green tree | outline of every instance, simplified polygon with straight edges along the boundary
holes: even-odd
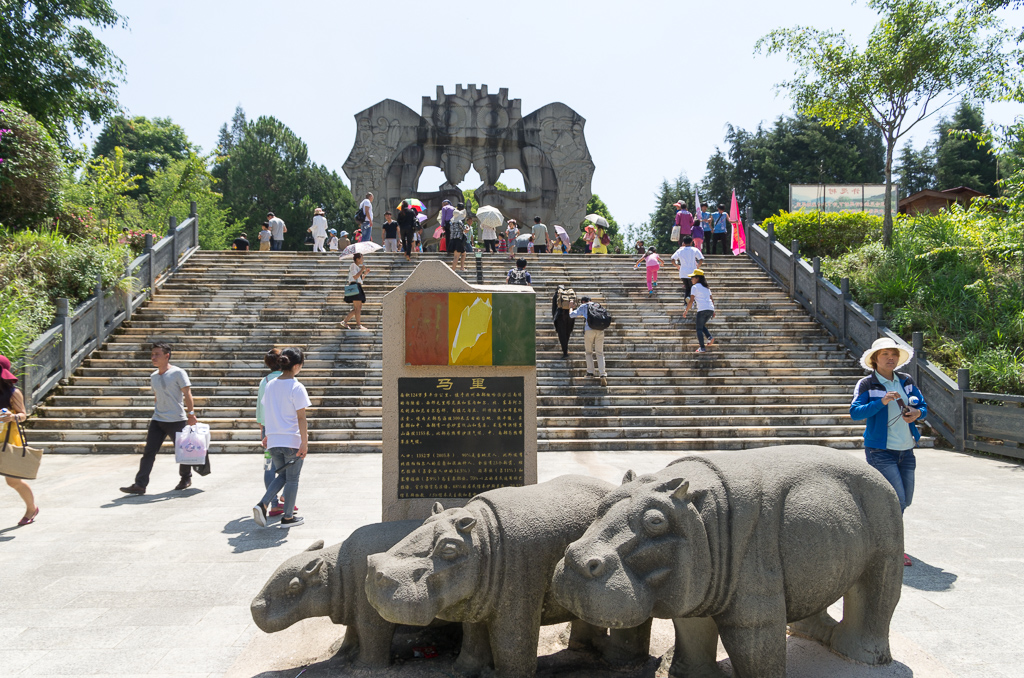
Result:
[[[936,156],[935,171],[938,188],[945,189],[966,186],[992,196],[997,195],[997,159],[991,144],[982,133],[985,128],[982,109],[965,100],[959,105],[951,119],[943,118],[937,128]]]
[[[5,226],[14,229],[35,226],[56,215],[60,211],[64,168],[59,148],[47,131],[29,114],[17,106],[8,102],[0,102],[0,216]]]
[[[113,8],[111,0],[4,0],[0,5],[0,91],[5,99],[16,101],[26,111],[40,122],[67,153],[74,153],[68,131],[70,125],[81,135],[87,123],[98,123],[117,109],[117,82],[123,81],[123,64],[92,32],[89,27],[101,29],[124,25],[125,19]]]
[[[922,149],[917,150],[908,142],[902,148],[898,159],[895,164],[894,172],[898,177],[900,193],[905,197],[926,189],[932,189],[936,188],[935,167],[935,146],[931,143],[926,144]]]
[[[108,156],[115,146],[122,148],[129,173],[141,176],[138,188],[133,192],[133,197],[149,193],[149,182],[159,170],[168,168],[172,161],[186,158],[193,149],[184,130],[167,118],[155,118],[151,120],[143,116],[132,117],[116,116],[107,121],[94,146],[93,157]]]
[[[730,204],[732,189],[736,190],[741,209],[752,208],[755,218],[761,220],[789,206],[789,185],[815,183],[877,183],[881,181],[884,164],[884,148],[878,130],[860,125],[839,129],[826,126],[817,119],[799,116],[781,116],[769,127],[759,126],[754,133],[729,126],[725,139],[729,155],[718,149],[708,162],[706,174],[699,188],[703,205]]]
[[[231,148],[224,198],[232,219],[251,231],[264,221],[267,212],[271,211],[284,220],[289,228],[285,238],[285,248],[302,249],[314,207],[322,207],[329,224],[340,229],[351,230],[351,215],[356,211],[356,203],[347,187],[337,173],[310,163],[306,144],[280,121],[272,117],[261,117],[255,121],[246,124],[241,140]],[[381,213],[388,207],[377,207]]]
[[[1012,77],[1010,59],[1001,48],[1007,36],[995,15],[952,2],[937,0],[868,0],[868,6],[879,12],[880,18],[863,49],[851,43],[844,33],[807,27],[776,29],[757,41],[756,50],[784,54],[798,67],[793,79],[780,83],[779,88],[790,93],[800,113],[820,118],[825,125],[841,128],[855,123],[878,127],[886,145],[885,178],[886,189],[883,245],[891,248],[893,223],[891,209],[892,173],[896,144],[911,128],[969,91],[980,100],[993,98],[1005,91]]]
[[[135,225],[139,220],[136,203],[129,196],[137,187],[141,177],[129,173],[122,149],[115,147],[110,157],[102,156],[90,160],[84,168],[80,181],[68,190],[69,201],[81,207],[94,209],[101,220],[105,220],[105,241],[110,246],[117,240],[119,229]]]
[[[231,127],[226,122],[219,131],[215,162],[211,173],[218,182],[221,192],[225,194],[230,193],[229,182],[230,156],[233,150],[243,139],[247,125],[246,115],[242,107],[238,105],[231,120]]]
[[[215,180],[209,170],[209,159],[191,152],[184,158],[172,160],[168,166],[158,171],[150,182],[150,198],[146,205],[145,224],[147,231],[161,234],[167,231],[170,216],[178,217],[179,223],[190,211],[192,200],[197,203],[199,227],[199,245],[204,250],[222,250],[227,248],[231,240],[238,234],[234,231],[245,232],[242,228],[231,230],[228,218],[229,211],[221,206],[221,195],[213,190]],[[251,228],[248,234],[251,238],[256,236]]]

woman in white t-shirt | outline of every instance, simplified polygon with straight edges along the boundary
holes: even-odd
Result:
[[[325,252],[324,245],[327,235],[328,223],[325,217],[322,209],[318,207],[314,211],[314,215],[311,227],[307,230],[311,232],[314,240],[313,252]]]
[[[368,329],[361,324],[361,308],[366,298],[362,283],[370,269],[368,265],[363,265],[363,256],[360,252],[353,255],[353,262],[350,267],[345,292],[344,302],[353,303],[353,308],[343,321],[344,326],[349,327],[349,320],[354,317],[357,327],[354,329],[365,330]]]
[[[696,305],[696,316],[695,323],[699,347],[695,352],[700,353],[705,352],[704,337],[707,337],[709,346],[714,343],[714,339],[706,327],[707,322],[715,316],[715,308],[712,296],[703,271],[696,268],[690,275],[692,284],[690,297],[682,318],[686,318],[688,311]]]
[[[291,347],[279,352],[275,366],[282,374],[266,384],[262,400],[264,420],[264,432],[263,445],[270,454],[276,476],[257,505],[253,509],[254,521],[263,528],[267,526],[268,506],[282,488],[284,489],[284,515],[279,526],[288,527],[303,523],[303,518],[294,515],[299,478],[303,462],[308,452],[308,434],[305,410],[311,403],[305,388],[296,378],[304,362],[302,349]]]

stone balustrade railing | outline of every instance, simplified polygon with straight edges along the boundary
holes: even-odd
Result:
[[[93,296],[72,310],[66,297],[57,299],[57,314],[53,325],[30,344],[16,367],[27,408],[30,414],[57,384],[69,377],[92,351],[102,346],[110,335],[146,301],[198,246],[198,220],[196,203],[192,201],[190,217],[179,225],[174,217],[170,217],[168,233],[154,245],[152,235],[147,235],[144,252],[127,266],[124,275],[112,289],[104,289],[99,275]]]
[[[927,424],[959,451],[976,450],[1024,460],[1024,397],[975,392],[969,389],[969,369],[959,369],[956,383],[926,359],[922,332],[913,332],[912,339],[914,358],[906,369],[918,384],[928,404]],[[799,256],[799,241],[793,241],[789,249],[777,242],[771,224],[766,230],[752,224],[747,230],[747,253],[827,330],[855,356],[862,354],[879,337],[888,337],[909,348],[905,341],[885,326],[883,304],[876,304],[870,313],[850,299],[848,278],[843,278],[839,288],[821,276],[819,258],[815,257],[810,264]]]

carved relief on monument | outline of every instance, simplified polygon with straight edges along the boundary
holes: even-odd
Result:
[[[521,224],[531,224],[533,216],[540,216],[545,223],[564,225],[571,238],[576,238],[589,201],[594,167],[584,136],[585,119],[563,103],[551,103],[523,118],[520,99],[509,99],[506,88],[493,95],[485,85],[456,86],[454,94],[445,94],[443,86],[438,86],[435,98],[423,97],[421,115],[399,102],[387,99],[357,114],[357,132],[354,146],[344,166],[356,197],[372,191],[388,209],[407,197],[416,197],[425,203],[430,216],[439,211],[443,198],[457,200],[463,195],[457,187],[473,167],[484,182],[474,192],[481,205],[492,205]],[[423,168],[433,166],[441,168],[446,181],[435,191],[416,191]],[[525,191],[504,191],[495,187],[504,170],[517,169],[523,176]]]

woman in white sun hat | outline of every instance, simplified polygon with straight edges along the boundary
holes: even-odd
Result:
[[[850,408],[850,417],[855,420],[866,420],[864,443],[867,462],[881,473],[895,489],[902,511],[911,504],[914,492],[916,461],[913,450],[921,436],[915,423],[927,415],[927,407],[923,396],[910,375],[896,370],[909,362],[913,351],[889,338],[884,337],[876,340],[860,359],[861,365],[872,373],[858,382]],[[905,553],[904,565],[912,565],[910,558]]]

